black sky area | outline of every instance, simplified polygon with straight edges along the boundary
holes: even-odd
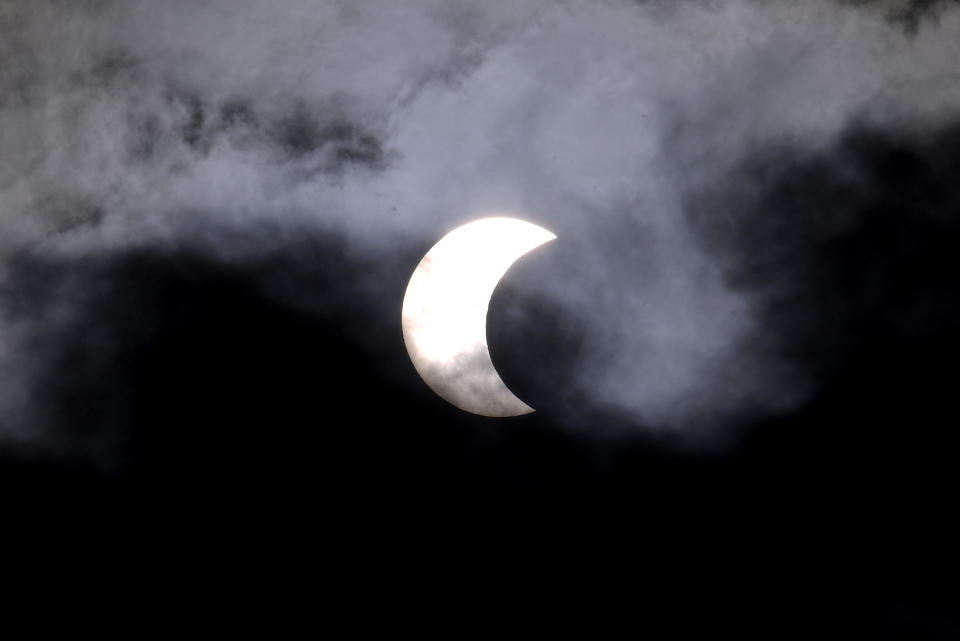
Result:
[[[0,4],[0,173],[0,485],[11,499],[5,530],[42,529],[49,554],[106,566],[145,555],[143,575],[164,575],[188,593],[205,591],[185,578],[202,562],[227,587],[216,591],[237,608],[298,591],[287,571],[313,582],[317,601],[353,622],[383,617],[404,598],[435,603],[413,587],[437,565],[450,576],[431,582],[462,608],[478,604],[459,585],[489,582],[532,602],[545,583],[580,605],[547,616],[562,621],[596,599],[643,630],[694,636],[747,627],[773,638],[959,639],[957,490],[960,486],[957,375],[960,351],[960,99],[943,56],[957,53],[957,2],[947,0],[818,2],[810,10],[742,2],[457,3],[368,9],[332,2],[286,2],[282,20],[249,3],[149,6],[106,2]],[[477,211],[526,213],[559,237],[517,261],[494,292],[486,319],[490,354],[505,383],[537,412],[507,420],[475,416],[445,403],[420,379],[404,347],[399,314],[407,281],[430,246]],[[819,33],[847,20],[845,59],[818,58]],[[633,28],[665,69],[632,71]],[[785,27],[777,21],[803,15],[810,24]],[[393,39],[397,30],[411,33],[402,53]],[[237,15],[249,38],[230,30]]]

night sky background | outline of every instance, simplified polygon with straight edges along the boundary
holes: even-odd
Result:
[[[453,576],[470,579],[487,558],[540,558],[550,581],[587,568],[595,577],[565,591],[574,600],[604,585],[607,570],[643,594],[623,604],[639,631],[753,622],[775,637],[800,628],[857,638],[960,639],[956,513],[960,440],[956,390],[960,332],[960,3],[943,0],[812,2],[567,0],[354,2],[322,0],[208,2],[1,0],[0,5],[0,475],[5,494],[43,509],[58,550],[83,533],[101,549],[146,552],[157,565],[211,557],[246,575],[286,567],[331,581],[366,614],[380,606],[365,590],[388,567],[394,594],[438,556]],[[501,281],[487,313],[490,354],[507,385],[538,412],[510,420],[463,413],[433,394],[416,374],[403,346],[399,313],[407,280],[426,251],[449,230],[481,216],[505,214],[540,224],[559,238],[520,259]]]

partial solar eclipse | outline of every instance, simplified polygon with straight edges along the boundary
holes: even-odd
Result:
[[[402,308],[402,329],[406,348],[416,370],[429,387],[444,399],[462,410],[489,417],[506,417],[527,414],[535,411],[511,392],[500,377],[491,360],[486,338],[486,316],[490,299],[500,279],[517,259],[537,247],[557,237],[539,226],[515,218],[493,217],[473,221],[451,231],[432,247],[415,269],[407,287]]]

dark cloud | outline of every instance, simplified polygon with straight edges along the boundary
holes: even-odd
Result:
[[[368,305],[390,305],[396,301],[368,301],[356,287],[358,281],[371,279],[386,269],[346,257],[336,243],[326,238],[306,238],[240,265],[209,258],[197,250],[153,249],[59,261],[27,254],[11,265],[12,276],[2,293],[5,326],[19,332],[21,349],[17,360],[28,387],[17,413],[5,415],[6,426],[45,434],[38,446],[57,456],[82,460],[111,469],[124,469],[130,457],[144,452],[139,439],[157,439],[162,450],[210,446],[234,427],[250,431],[234,435],[241,441],[255,439],[259,430],[279,429],[309,405],[316,425],[351,409],[349,398],[370,384],[356,381],[358,367],[370,367],[360,336],[381,336],[386,313],[354,314]],[[332,408],[324,399],[338,388],[345,406]],[[249,395],[259,386],[266,386],[257,399]],[[323,292],[322,302],[313,297],[313,292]],[[272,231],[260,229],[261,239]]]
[[[907,34],[912,35],[925,26],[934,28],[939,24],[939,20],[944,12],[955,10],[960,3],[956,0],[827,0],[827,4],[833,4],[864,12],[868,12],[883,16],[887,21],[901,29]],[[679,9],[691,6],[713,9],[723,8],[724,2],[716,0],[633,0],[634,3],[648,10],[667,15],[674,13]]]
[[[297,107],[288,115],[281,118],[272,128],[272,137],[282,152],[295,160],[311,157],[322,156],[323,160],[321,164],[324,171],[333,171],[352,166],[365,166],[376,169],[383,169],[387,156],[382,142],[360,125],[344,117],[336,117],[324,120],[304,107]]]
[[[318,172],[337,172],[349,167],[385,168],[387,156],[383,141],[361,123],[353,121],[343,108],[331,104],[319,105],[296,103],[271,116],[259,115],[251,100],[242,98],[212,99],[169,78],[155,78],[147,65],[129,52],[113,49],[94,61],[88,69],[72,73],[72,85],[81,93],[92,89],[110,94],[114,100],[128,103],[123,130],[130,159],[135,162],[155,161],[159,150],[182,146],[201,156],[208,156],[213,146],[224,139],[242,141],[249,145],[274,146],[282,158],[301,162],[310,160]],[[159,100],[150,102],[130,101],[131,91],[157,93]]]
[[[956,0],[840,0],[844,4],[857,8],[882,12],[885,17],[892,23],[901,26],[908,34],[913,34],[925,25],[936,26],[943,12],[956,9],[959,4]]]
[[[760,350],[768,363],[779,363],[814,401],[813,415],[803,425],[818,424],[834,433],[827,437],[819,428],[812,440],[824,439],[846,454],[858,449],[876,456],[927,452],[933,441],[935,450],[952,458],[958,444],[946,426],[958,416],[948,393],[960,348],[960,290],[953,275],[958,270],[956,248],[960,240],[960,190],[954,177],[960,164],[960,126],[909,127],[892,130],[861,124],[849,128],[829,147],[812,150],[794,144],[776,145],[745,160],[733,174],[692,198],[687,206],[693,225],[705,245],[725,266],[728,285],[754,299],[759,311],[747,350]]]

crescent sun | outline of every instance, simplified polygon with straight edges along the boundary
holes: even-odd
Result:
[[[402,308],[402,328],[405,345],[415,368],[426,384],[442,398],[462,410],[489,417],[506,417],[527,414],[535,411],[511,392],[497,372],[490,357],[486,336],[486,316],[490,299],[501,278],[516,260],[533,249],[556,238],[554,234],[534,224],[508,217],[490,217],[470,222],[451,231],[432,247],[415,269],[407,287]]]

